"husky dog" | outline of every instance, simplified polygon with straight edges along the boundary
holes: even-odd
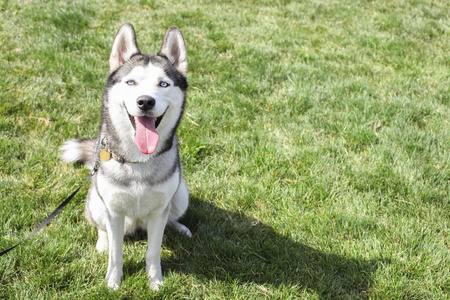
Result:
[[[98,229],[98,240],[95,248],[100,252],[110,251],[106,278],[108,287],[118,289],[123,273],[123,258],[122,249],[124,234],[132,232],[139,228],[146,230],[148,237],[148,248],[146,256],[146,270],[148,274],[151,288],[157,289],[163,282],[160,260],[160,254],[164,228],[168,224],[190,237],[191,233],[188,228],[177,222],[187,209],[188,203],[188,189],[182,177],[180,164],[176,131],[184,110],[188,85],[186,76],[187,68],[187,55],[183,37],[179,29],[173,26],[168,28],[160,52],[156,55],[143,54],[139,51],[133,26],[127,22],[118,31],[114,41],[109,61],[110,69],[103,98],[102,119],[98,137],[94,139],[69,140],[61,148],[63,160],[67,162],[84,162],[89,168],[98,167],[98,171],[89,190],[85,207],[85,213],[89,222]]]

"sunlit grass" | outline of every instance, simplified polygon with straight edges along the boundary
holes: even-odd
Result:
[[[449,136],[449,29],[449,5],[443,1],[238,1],[234,2],[80,1],[64,2],[0,1],[0,181],[0,249],[7,248],[27,236],[88,174],[86,169],[60,162],[57,148],[68,138],[96,136],[100,119],[101,99],[108,70],[108,57],[114,35],[121,24],[130,20],[135,26],[141,51],[157,53],[167,26],[178,25],[186,38],[189,60],[189,84],[187,110],[179,130],[184,176],[191,191],[191,204],[183,221],[195,234],[190,240],[167,229],[162,252],[162,265],[166,282],[159,292],[149,291],[145,269],[146,239],[131,237],[124,244],[124,282],[117,292],[109,292],[104,281],[108,256],[95,253],[96,232],[83,218],[83,204],[87,189],[83,189],[65,211],[37,236],[0,259],[0,299],[152,299],[218,299],[307,298],[444,299],[449,297],[449,224],[450,141]]]

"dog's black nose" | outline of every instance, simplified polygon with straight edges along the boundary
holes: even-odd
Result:
[[[147,111],[151,109],[155,106],[155,100],[153,97],[146,95],[142,95],[144,96],[139,96],[137,99],[137,107],[143,111]]]

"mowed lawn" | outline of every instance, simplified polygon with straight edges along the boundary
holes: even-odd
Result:
[[[106,286],[107,255],[95,252],[96,232],[82,216],[86,186],[57,218],[37,235],[0,259],[0,299],[419,299],[450,299],[450,96],[450,4],[446,1],[336,1],[315,0],[293,1],[127,1],[53,1],[26,1],[0,0],[0,251],[26,238],[88,175],[88,169],[60,162],[58,149],[67,139],[96,136],[100,120],[101,100],[108,71],[108,58],[114,36],[121,23],[133,22],[141,51],[156,54],[168,26],[177,25],[185,36],[189,59],[189,87],[186,111],[178,132],[184,175],[191,192],[190,207],[182,221],[194,232],[191,240],[168,228],[165,233],[161,256],[165,285],[157,292],[149,290],[145,268],[146,235],[127,237],[124,246],[124,276],[120,290],[112,292]]]

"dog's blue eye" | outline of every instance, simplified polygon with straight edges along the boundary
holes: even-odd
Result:
[[[167,87],[170,85],[166,82],[162,81],[162,83],[161,81],[159,85],[162,87]]]
[[[129,85],[135,85],[135,81],[133,80],[129,80],[125,82]]]

